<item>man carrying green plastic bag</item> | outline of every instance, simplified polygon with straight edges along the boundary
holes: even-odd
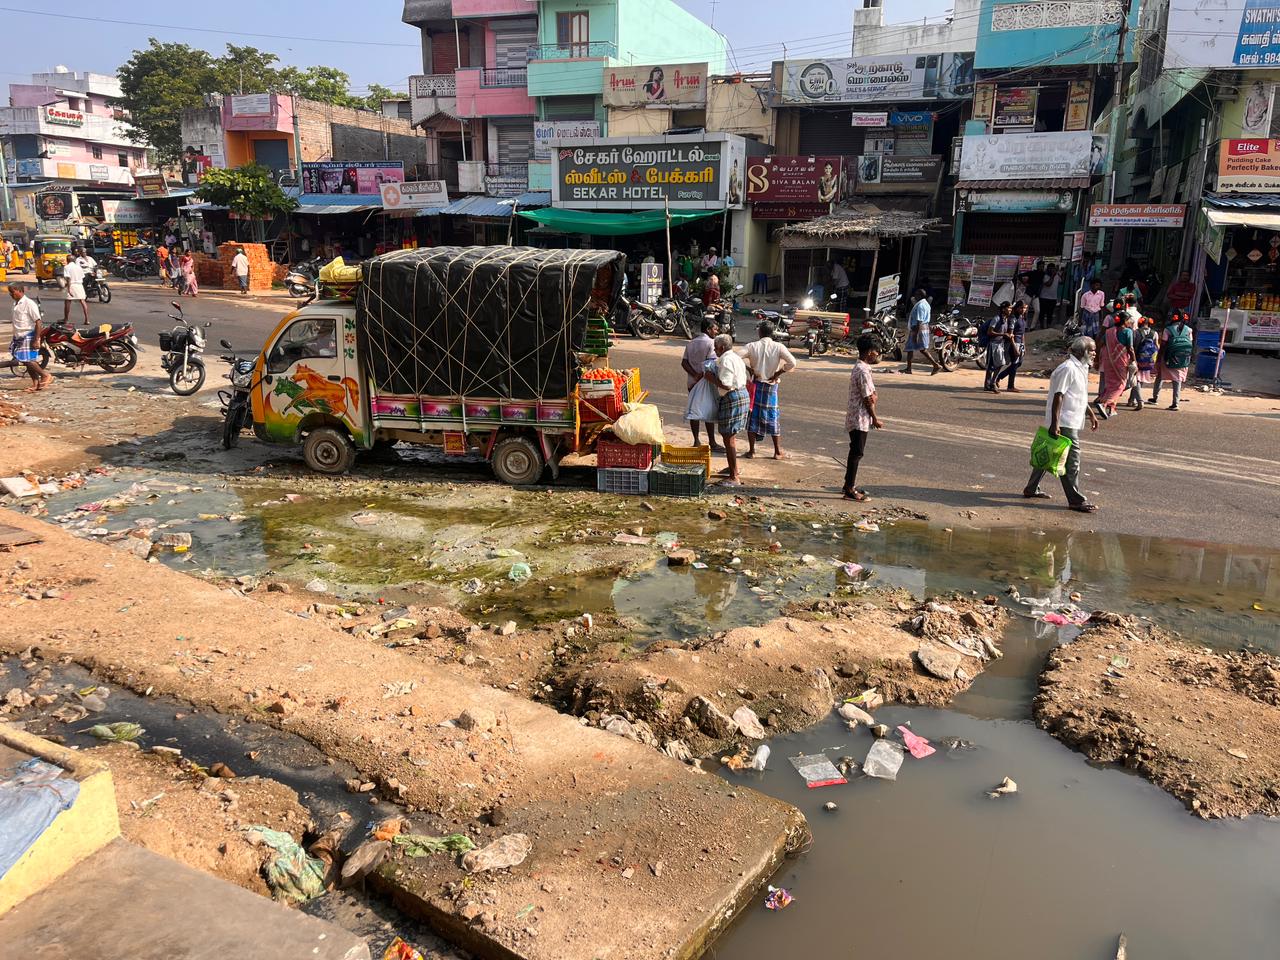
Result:
[[[1098,420],[1088,402],[1088,371],[1096,355],[1096,344],[1090,337],[1080,337],[1072,343],[1067,360],[1057,367],[1051,377],[1047,402],[1045,424],[1038,432],[1032,446],[1031,457],[1032,473],[1022,495],[1029,499],[1051,499],[1038,487],[1046,472],[1060,477],[1069,508],[1078,512],[1093,513],[1098,507],[1086,499],[1078,488],[1080,468],[1080,432],[1087,416],[1092,431],[1098,429]]]

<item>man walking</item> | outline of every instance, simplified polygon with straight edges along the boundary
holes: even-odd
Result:
[[[241,295],[247,295],[249,288],[249,262],[247,257],[243,248],[238,248],[237,252],[232,261],[232,268],[238,282]]]
[[[931,308],[923,289],[917,289],[912,296],[912,308],[908,318],[908,337],[906,345],[906,364],[905,373],[912,374],[914,353],[919,350],[932,365],[931,375],[935,375],[942,369],[931,353]]]
[[[1079,337],[1071,344],[1068,359],[1058,366],[1051,376],[1046,410],[1045,425],[1052,437],[1066,436],[1071,442],[1061,483],[1071,510],[1087,513],[1096,512],[1097,506],[1086,499],[1078,488],[1080,469],[1080,431],[1087,415],[1091,430],[1098,429],[1098,420],[1088,403],[1088,372],[1096,355],[1096,345],[1090,337]],[[1051,499],[1038,487],[1046,471],[1034,469],[1022,495],[1029,499]]]
[[[787,457],[780,446],[779,385],[780,378],[796,368],[795,358],[785,346],[774,339],[775,327],[770,321],[762,321],[758,328],[758,339],[746,346],[746,364],[752,373],[754,382],[754,398],[747,424],[748,444],[747,458],[754,458],[756,441],[766,436],[772,437],[775,459],[781,460]]]
[[[63,267],[63,281],[65,285],[66,293],[64,301],[64,323],[68,323],[70,318],[71,304],[75,302],[79,302],[83,315],[84,326],[89,326],[89,315],[84,285],[85,271],[76,258],[79,252],[77,248]]]
[[[849,436],[850,444],[842,492],[843,498],[862,503],[870,499],[867,493],[856,485],[858,469],[865,450],[868,435],[872,429],[880,429],[884,426],[877,414],[877,395],[871,372],[871,366],[879,362],[880,357],[877,339],[864,333],[856,342],[859,358],[852,369],[849,388],[845,426]]]
[[[1016,386],[1016,374],[1022,363],[1025,350],[1026,318],[1026,305],[1020,301],[1012,306],[1012,315],[1006,322],[1006,366],[1003,371],[999,372],[995,384],[998,388],[1000,379],[1007,379],[1006,392],[1016,393],[1021,392]]]
[[[22,283],[10,283],[7,290],[13,301],[12,316],[12,337],[11,350],[14,361],[23,364],[32,380],[32,385],[25,392],[32,392],[45,389],[52,384],[54,378],[39,366],[39,348],[43,334],[39,306],[26,295],[26,286]]]
[[[1188,271],[1182,271],[1177,281],[1169,285],[1165,295],[1165,300],[1171,311],[1171,316],[1190,310],[1196,291],[1196,285],[1192,282]]]
[[[718,330],[716,320],[705,316],[701,323],[701,332],[686,345],[681,364],[687,376],[687,391],[691,393],[699,383],[703,382],[706,362],[715,359],[716,355],[713,338],[717,335]],[[701,421],[691,417],[689,421],[694,446],[700,446],[700,425],[705,423],[709,446],[712,453],[719,453],[719,448],[715,441],[714,420]]]

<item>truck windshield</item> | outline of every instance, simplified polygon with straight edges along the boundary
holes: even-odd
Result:
[[[292,323],[276,342],[268,356],[267,369],[270,373],[282,372],[298,361],[306,359],[330,359],[337,358],[336,321],[332,319],[307,318]]]

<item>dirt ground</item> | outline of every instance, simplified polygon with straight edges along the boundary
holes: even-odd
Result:
[[[1187,645],[1136,621],[1107,615],[1107,624],[1091,628],[1049,658],[1033,708],[1038,725],[1096,762],[1124,764],[1173,795],[1204,819],[1253,815],[1280,816],[1280,670],[1280,658],[1257,652],[1217,652]]]

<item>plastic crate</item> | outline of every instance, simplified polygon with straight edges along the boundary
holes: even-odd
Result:
[[[704,468],[705,477],[709,480],[711,473],[711,454],[710,447],[706,445],[691,447],[683,447],[664,444],[661,453],[661,463],[668,465],[700,465]]]
[[[597,470],[597,491],[602,492],[633,495],[643,495],[649,492],[650,471],[646,470],[619,468],[603,468]]]
[[[654,495],[681,497],[698,497],[703,495],[707,481],[707,475],[699,464],[671,465],[658,464],[649,474],[649,492]]]
[[[597,467],[602,468],[625,468],[639,470],[648,470],[653,464],[653,447],[646,444],[627,444],[614,439],[601,438],[597,444]]]
[[[598,397],[580,396],[579,401],[579,419],[584,422],[614,422],[625,412],[621,398],[607,395]]]

